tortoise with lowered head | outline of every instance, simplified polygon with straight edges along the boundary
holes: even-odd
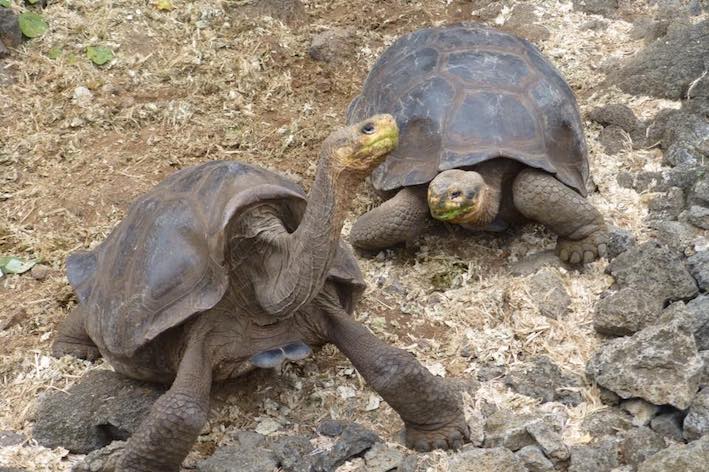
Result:
[[[361,94],[353,100],[348,110],[348,121],[354,122],[372,113],[391,113],[400,127],[400,144],[372,174],[373,187],[382,192],[396,192],[392,198],[360,217],[353,227],[349,238],[355,247],[376,250],[415,239],[433,218],[473,229],[499,231],[511,225],[531,221],[544,224],[558,235],[557,252],[562,260],[574,263],[591,261],[605,254],[608,235],[602,216],[586,199],[586,183],[589,173],[586,147],[580,118],[573,93],[558,71],[530,43],[513,35],[474,23],[420,30],[400,38],[384,52],[367,77]]]
[[[137,200],[124,219],[96,249],[71,254],[67,262],[67,275],[81,302],[61,325],[53,346],[54,355],[70,354],[84,358],[105,357],[118,372],[134,378],[171,384],[170,389],[159,399],[115,461],[117,471],[177,471],[207,419],[211,382],[232,378],[252,368],[278,366],[285,359],[300,359],[311,353],[310,347],[333,342],[353,363],[356,369],[405,420],[408,445],[423,449],[460,446],[468,434],[458,394],[440,379],[433,376],[408,353],[384,344],[349,316],[365,285],[351,251],[341,244],[340,231],[355,188],[397,143],[398,129],[390,115],[379,115],[332,133],[323,144],[314,184],[307,199],[299,187],[285,178],[260,168],[236,162],[218,161],[179,171]]]

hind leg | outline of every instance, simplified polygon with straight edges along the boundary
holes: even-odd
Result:
[[[85,312],[83,305],[79,305],[71,311],[66,319],[59,325],[58,332],[52,346],[52,354],[56,357],[61,357],[65,355],[71,355],[78,358],[92,361],[102,357],[98,349],[86,332],[84,326]]]
[[[514,205],[524,216],[547,226],[559,236],[556,251],[562,261],[573,263],[587,263],[606,255],[608,240],[608,232],[601,214],[589,201],[547,173],[536,169],[525,169],[518,174],[513,185],[513,193]]]
[[[363,215],[355,222],[350,233],[350,240],[353,246],[366,250],[381,250],[395,245],[399,243],[413,241],[422,233],[431,219],[424,189],[418,188],[403,188],[397,195]]]

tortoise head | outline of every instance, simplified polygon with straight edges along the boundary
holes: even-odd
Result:
[[[380,114],[334,132],[327,138],[324,149],[329,149],[336,166],[343,170],[358,174],[367,174],[384,161],[386,155],[394,149],[398,143],[399,132],[395,119],[389,114]]]
[[[482,177],[476,172],[453,169],[442,172],[431,181],[428,187],[428,202],[431,215],[438,220],[451,223],[475,223],[482,215],[485,206],[486,184]]]

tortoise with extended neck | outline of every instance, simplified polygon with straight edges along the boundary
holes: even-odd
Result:
[[[351,252],[340,243],[340,231],[356,185],[395,147],[399,131],[390,115],[380,115],[332,133],[324,143],[314,183],[307,200],[297,185],[273,172],[237,162],[211,162],[175,173],[133,204],[121,224],[95,250],[71,254],[67,262],[68,278],[81,301],[61,326],[53,347],[54,355],[72,354],[84,358],[105,357],[117,371],[137,379],[171,383],[171,387],[155,404],[118,459],[117,471],[177,471],[206,421],[211,383],[234,377],[254,367],[274,367],[286,359],[300,359],[310,354],[310,346],[333,342],[405,421],[408,444],[423,449],[460,446],[468,434],[457,393],[419,364],[412,355],[384,344],[349,316],[365,285]]]
[[[348,121],[354,122],[371,113],[389,113],[395,116],[401,132],[400,145],[373,173],[371,181],[376,189],[383,192],[396,192],[392,198],[360,217],[352,228],[350,239],[355,247],[376,250],[414,239],[423,231],[431,217],[444,222],[460,224],[472,229],[500,231],[512,224],[533,221],[544,224],[558,235],[557,252],[562,260],[574,263],[591,261],[606,253],[607,231],[601,215],[585,198],[588,173],[587,152],[580,119],[573,93],[560,74],[530,43],[513,35],[482,26],[467,24],[420,30],[400,38],[384,52],[367,77],[361,95],[354,99],[348,110]]]

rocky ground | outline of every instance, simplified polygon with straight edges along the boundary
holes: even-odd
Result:
[[[76,302],[63,273],[67,253],[99,243],[121,218],[131,200],[174,170],[214,159],[239,159],[285,172],[309,187],[320,141],[343,120],[343,112],[381,51],[402,33],[428,26],[473,19],[528,37],[560,69],[576,93],[585,121],[595,190],[590,198],[614,228],[611,256],[579,270],[559,264],[550,253],[555,237],[539,227],[528,227],[500,235],[472,235],[441,227],[413,246],[359,259],[370,287],[356,316],[382,338],[415,354],[433,372],[461,384],[473,443],[458,453],[413,454],[399,443],[400,419],[362,381],[346,359],[330,347],[280,372],[260,371],[216,389],[210,421],[183,466],[204,471],[502,471],[639,472],[703,471],[709,460],[709,160],[709,31],[706,2],[694,0],[380,1],[137,1],[123,0],[26,2],[0,0],[0,255],[5,274],[0,282],[0,470],[89,470],[133,430],[159,392],[154,386],[122,380],[105,363],[51,358],[48,347],[57,325]],[[30,40],[20,35],[16,14],[39,13],[48,27]],[[366,185],[357,200],[356,216],[378,202]]]

